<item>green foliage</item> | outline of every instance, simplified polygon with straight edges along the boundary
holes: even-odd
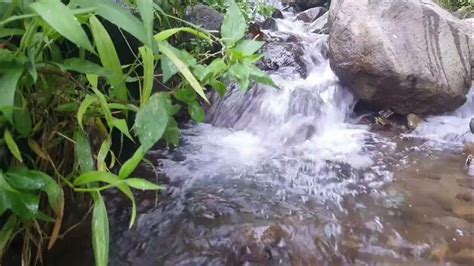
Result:
[[[109,189],[117,189],[130,200],[132,207],[130,226],[134,223],[136,216],[136,204],[132,189],[147,190],[159,190],[160,186],[132,175],[147,153],[160,139],[173,147],[179,144],[179,128],[174,117],[181,108],[186,108],[191,118],[198,122],[205,121],[205,114],[200,102],[207,102],[206,90],[213,89],[222,95],[226,92],[226,82],[236,81],[245,92],[253,81],[275,86],[272,80],[253,64],[261,58],[257,53],[263,43],[245,39],[246,19],[241,10],[254,9],[247,14],[254,14],[260,5],[244,7],[247,1],[214,1],[222,11],[228,6],[221,32],[222,40],[182,20],[185,8],[178,0],[157,1],[147,0],[128,1],[131,7],[138,11],[137,16],[110,0],[39,0],[34,1],[8,1],[0,4],[0,133],[0,154],[12,155],[0,157],[0,217],[7,219],[0,230],[0,257],[13,238],[20,236],[24,242],[23,263],[30,264],[31,245],[35,245],[39,253],[43,251],[41,239],[49,239],[48,249],[52,247],[60,234],[64,214],[65,192],[85,195],[86,200],[93,206],[91,231],[96,264],[102,266],[108,264],[109,227],[106,206],[101,193]],[[105,19],[140,42],[141,48],[134,52],[135,62],[124,66],[111,34],[103,24]],[[116,153],[123,144],[111,136],[117,133],[140,145],[132,157],[120,162],[121,155]],[[184,33],[194,35],[193,44],[204,43],[204,47],[219,45],[223,48],[215,54],[193,47],[184,50],[184,45],[178,45]],[[156,80],[169,90],[156,92],[153,85]],[[134,82],[138,84],[138,95],[131,90]]]
[[[253,1],[245,0],[236,0],[235,3],[240,9],[244,17],[247,22],[251,22],[255,20],[256,16],[270,17],[275,9],[272,5],[267,4],[266,0],[257,0]],[[216,9],[221,12],[225,13],[228,5],[228,0],[192,0],[192,3],[201,3],[212,7]]]
[[[446,8],[451,11],[456,11],[462,8],[467,10],[466,11],[474,12],[474,2],[471,0],[439,0],[439,3]]]

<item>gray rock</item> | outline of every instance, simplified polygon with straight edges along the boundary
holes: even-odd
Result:
[[[330,30],[329,47],[331,66],[342,82],[352,88],[358,98],[373,105],[391,109],[400,114],[437,114],[454,110],[466,101],[466,95],[471,85],[471,68],[469,39],[462,21],[429,0],[375,1],[332,0],[329,17]]]
[[[296,10],[303,11],[310,8],[326,6],[330,3],[330,0],[282,0],[283,5],[284,4],[287,4],[293,7],[295,7]]]
[[[419,124],[423,121],[418,115],[414,114],[408,114],[406,118],[407,118],[407,127],[412,130],[417,128]]]
[[[310,23],[314,21],[320,17],[325,13],[327,12],[327,9],[323,7],[316,7],[309,9],[298,14],[296,17],[297,20],[300,20],[307,23]]]
[[[310,25],[310,31],[314,33],[323,34],[329,34],[329,25],[328,20],[329,16],[329,12],[326,12],[312,23]]]
[[[186,15],[188,21],[201,27],[207,30],[220,32],[224,17],[225,16],[213,8],[205,5],[198,4],[192,7],[187,10]]]
[[[307,77],[307,71],[306,66],[303,61],[301,57],[305,54],[301,45],[297,43],[278,43],[270,42],[266,43],[262,49],[262,53],[264,56],[258,65],[262,70],[269,71],[274,71],[279,69],[283,67],[292,67],[303,77]]]

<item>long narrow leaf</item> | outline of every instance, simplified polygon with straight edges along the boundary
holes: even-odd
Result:
[[[88,138],[87,137],[83,132],[82,130],[77,130],[75,133],[75,146],[76,160],[79,167],[82,173],[84,173],[92,171],[94,167],[91,149]]]
[[[201,85],[196,79],[189,69],[178,57],[170,48],[168,48],[166,44],[162,42],[158,42],[158,45],[160,50],[165,56],[169,58],[182,74],[197,93],[208,103],[210,103],[209,102],[204,92],[204,88]]]
[[[82,28],[79,22],[69,8],[60,1],[54,0],[39,0],[41,1],[30,4],[30,7],[38,14],[54,29],[63,36],[76,44],[80,47],[94,53],[94,50],[85,32]]]
[[[92,242],[95,258],[95,266],[108,266],[109,248],[109,224],[107,212],[105,204],[103,199],[100,193],[95,193],[93,197],[94,201],[94,206],[92,218]]]
[[[105,28],[95,16],[91,16],[89,20],[90,22],[92,34],[94,39],[101,63],[107,69],[111,70],[114,74],[109,79],[112,86],[112,96],[116,96],[119,100],[125,100],[128,98],[127,93],[127,89],[124,82],[125,80],[120,61],[115,48],[113,42]]]
[[[210,41],[211,39],[208,35],[192,28],[188,27],[181,27],[179,28],[174,28],[161,31],[157,34],[154,37],[156,41],[164,41],[171,37],[172,36],[180,32],[186,32],[205,39]]]
[[[127,178],[136,168],[142,160],[144,156],[143,148],[139,147],[131,158],[123,164],[119,172],[119,177],[122,179]]]
[[[106,0],[78,0],[77,2],[81,4],[81,6],[86,7],[91,7],[95,9],[95,13],[128,32],[143,43],[145,44],[149,42],[145,29],[144,24],[137,18],[132,15],[131,12],[120,6],[114,1]]]
[[[23,161],[20,150],[19,149],[9,130],[7,129],[5,129],[4,134],[4,139],[6,143],[8,148],[10,151],[18,161],[23,162]]]
[[[141,105],[145,104],[148,100],[151,94],[153,85],[154,71],[154,62],[153,51],[149,48],[145,47],[141,47],[140,46],[139,51],[141,55],[143,63],[143,80],[141,98],[140,103],[141,101]]]

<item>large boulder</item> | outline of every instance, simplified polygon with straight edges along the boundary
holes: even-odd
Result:
[[[307,69],[305,64],[302,58],[304,54],[303,46],[296,42],[288,42],[284,43],[276,42],[267,42],[262,49],[263,58],[259,61],[258,65],[260,69],[267,71],[274,71],[278,70],[282,68],[291,68],[295,70],[300,76],[305,78],[307,75]]]
[[[469,47],[469,37],[464,23],[429,0],[376,1],[332,0],[329,17],[330,30],[329,47],[331,66],[342,82],[350,87],[361,100],[380,107],[389,108],[400,114],[436,114],[451,111],[462,105],[467,100],[465,96],[471,85],[471,66],[470,57],[473,47]]]
[[[204,29],[212,31],[217,33],[220,32],[224,17],[225,16],[213,8],[205,5],[198,4],[190,8],[186,12],[186,16],[188,21],[203,28]]]

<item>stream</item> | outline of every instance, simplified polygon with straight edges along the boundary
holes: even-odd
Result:
[[[207,124],[189,124],[182,132],[181,146],[177,150],[152,152],[149,157],[155,166],[156,175],[166,182],[166,189],[158,199],[154,193],[138,195],[139,213],[135,227],[128,229],[129,215],[128,203],[112,197],[110,211],[111,232],[110,265],[271,265],[424,264],[469,264],[473,262],[474,244],[474,210],[469,198],[474,188],[474,179],[468,175],[462,150],[465,144],[474,140],[468,126],[474,111],[474,95],[470,93],[468,102],[454,113],[425,119],[415,131],[376,128],[366,115],[353,112],[356,101],[348,89],[340,85],[325,56],[327,35],[312,34],[310,25],[296,20],[292,13],[285,13],[285,18],[277,20],[278,31],[268,32],[273,38],[284,41],[294,35],[304,47],[303,60],[309,75],[303,79],[293,67],[284,67],[270,73],[280,90],[257,85],[244,95],[233,85],[225,98],[212,97],[213,103],[207,113]]]

